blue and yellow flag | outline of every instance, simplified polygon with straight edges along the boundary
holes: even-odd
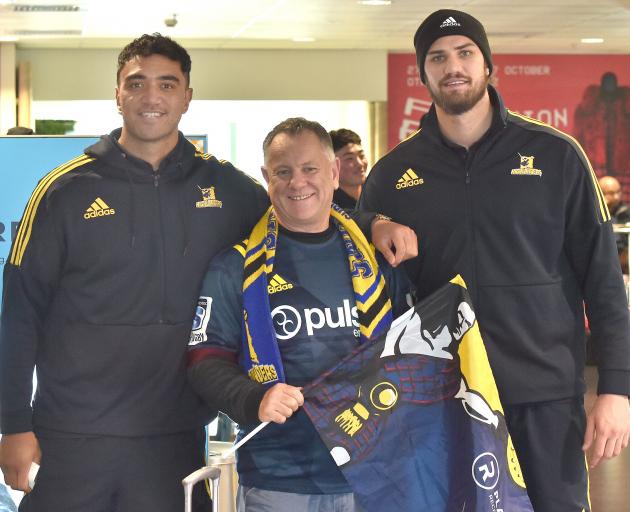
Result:
[[[363,345],[333,368],[322,375],[305,389],[305,409],[337,464],[341,469],[363,508],[368,512],[381,512],[386,510],[446,512],[532,512],[519,464],[509,436],[495,383],[470,299],[462,279],[459,275],[449,283],[394,321],[389,330],[371,343]]]

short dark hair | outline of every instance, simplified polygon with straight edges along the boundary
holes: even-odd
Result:
[[[330,134],[331,140],[332,138],[333,149],[335,153],[341,149],[348,144],[355,144],[360,145],[362,144],[360,136],[352,130],[343,128],[331,131]]]
[[[294,137],[304,131],[309,131],[316,135],[324,147],[334,152],[330,135],[322,125],[315,121],[311,121],[301,117],[295,117],[286,119],[277,125],[268,133],[263,142],[262,148],[264,156],[267,157],[267,151],[274,138],[281,133],[285,133]]]
[[[117,82],[119,81],[121,71],[125,64],[137,56],[146,57],[157,54],[179,63],[182,71],[186,79],[186,85],[190,84],[191,59],[187,51],[175,41],[168,37],[156,32],[150,35],[145,34],[140,37],[135,39],[123,48],[118,57]]]

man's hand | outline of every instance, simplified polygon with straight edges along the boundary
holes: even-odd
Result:
[[[261,422],[269,421],[282,424],[305,402],[300,388],[279,382],[267,390],[260,404],[258,415]]]
[[[601,394],[596,400],[595,404],[588,415],[584,443],[582,449],[587,453],[590,467],[595,468],[603,458],[612,458],[620,454],[622,450],[628,446],[630,434],[630,406],[627,396],[608,394]]]
[[[39,443],[33,432],[23,432],[25,433],[8,434],[4,434],[0,440],[0,467],[4,475],[5,483],[13,489],[28,492],[31,490],[28,484],[28,475],[32,462],[41,462],[41,453]]]
[[[376,217],[371,225],[371,238],[374,245],[383,255],[388,262],[392,267],[396,267],[401,263],[418,255],[418,243],[416,234],[412,229],[404,225],[380,218]]]

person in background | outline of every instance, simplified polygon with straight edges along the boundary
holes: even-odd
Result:
[[[626,204],[622,203],[622,190],[619,182],[614,176],[604,176],[599,179],[599,184],[604,195],[605,200],[612,219],[613,224],[625,224],[630,222],[630,209]],[[624,274],[628,274],[628,234],[620,233],[616,235],[617,248],[621,267]]]
[[[361,142],[360,136],[351,130],[342,128],[343,129],[334,130],[329,132],[333,144],[333,148],[336,156],[340,160],[339,185],[333,196],[333,202],[342,208],[355,209],[363,185],[365,181],[368,164]]]
[[[551,126],[507,110],[499,93],[488,83],[494,66],[484,26],[470,14],[446,8],[432,13],[421,24],[413,38],[420,75],[434,102],[422,120],[420,130],[402,142],[373,167],[363,189],[358,208],[376,210],[414,228],[422,242],[421,255],[405,265],[421,301],[454,276],[461,273],[469,289],[529,495],[536,512],[581,512],[590,510],[586,453],[591,467],[597,466],[602,459],[615,457],[627,446],[630,433],[630,327],[625,293],[617,256],[611,219],[593,171],[584,152],[574,140]],[[583,406],[585,350],[584,307],[589,318],[593,342],[599,347],[599,377],[597,401],[587,415]]]
[[[599,179],[599,184],[604,195],[606,203],[614,224],[624,224],[630,222],[630,208],[621,201],[622,193],[621,186],[618,180],[612,176],[604,176]]]

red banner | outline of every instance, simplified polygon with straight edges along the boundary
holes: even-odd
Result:
[[[495,83],[509,109],[540,120],[576,137],[587,153],[598,175],[615,175],[622,184],[625,202],[630,202],[630,55],[493,55]],[[414,54],[389,54],[388,66],[388,143],[391,148],[419,127],[419,119],[429,110],[431,100],[427,90],[420,81]]]

